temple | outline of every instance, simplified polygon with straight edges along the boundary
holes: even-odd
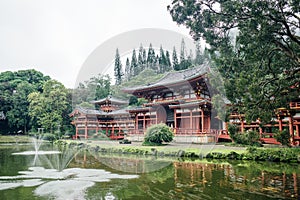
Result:
[[[274,114],[274,118],[270,124],[261,125],[259,120],[247,124],[242,114],[231,113],[229,122],[226,123],[220,120],[212,104],[212,97],[216,92],[210,85],[208,76],[210,69],[209,64],[204,64],[198,67],[180,71],[170,72],[158,81],[147,85],[128,88],[122,88],[123,92],[133,95],[139,98],[144,98],[147,102],[140,106],[128,106],[128,102],[110,96],[106,98],[91,102],[99,109],[93,110],[77,108],[69,115],[74,118],[72,122],[75,126],[76,130],[76,137],[90,138],[93,134],[101,132],[111,139],[122,139],[126,136],[129,140],[136,141],[142,141],[147,128],[153,124],[164,123],[170,127],[174,133],[174,142],[208,143],[222,141],[230,141],[231,139],[226,129],[228,123],[236,124],[242,132],[249,130],[255,130],[260,133],[261,142],[267,143],[278,144],[273,135],[276,130],[282,130],[287,129],[290,134],[292,145],[299,145],[300,117],[300,99],[291,102],[288,108],[279,108]]]
[[[87,139],[99,133],[99,132],[104,134],[111,139],[123,139],[125,134],[129,131],[134,129],[134,122],[128,112],[124,108],[129,102],[122,100],[109,96],[109,97],[99,100],[91,102],[98,108],[97,110],[93,109],[87,109],[79,107],[75,108],[73,112],[70,115],[73,119],[72,123],[75,127],[76,131],[75,138],[83,138]]]

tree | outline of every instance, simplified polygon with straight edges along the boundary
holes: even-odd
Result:
[[[170,57],[169,51],[166,51],[166,71],[170,71],[172,69]]]
[[[63,114],[67,107],[67,90],[62,84],[55,80],[49,80],[44,84],[43,88],[43,92],[34,92],[28,95],[29,107],[29,115],[32,121],[36,120],[38,125],[53,133],[54,128],[58,128],[62,125],[63,119]]]
[[[244,113],[248,122],[259,118],[263,121],[269,121],[273,115],[274,109],[281,107],[288,107],[288,102],[299,98],[300,60],[300,41],[299,30],[300,26],[299,9],[299,0],[281,1],[283,0],[255,0],[235,1],[231,0],[225,1],[211,0],[195,1],[174,0],[168,8],[174,21],[189,28],[195,40],[203,37],[210,46],[211,56],[218,70],[223,76],[225,89],[227,97],[240,113]]]
[[[48,76],[44,76],[42,73],[32,69],[28,70],[20,70],[16,72],[11,72],[9,71],[0,73],[0,112],[2,111],[6,117],[6,119],[0,121],[1,133],[9,133],[16,132],[22,129],[25,133],[29,129],[31,129],[32,124],[29,123],[28,108],[29,104],[27,100],[27,95],[34,91],[42,91],[42,87],[43,83],[51,78]]]
[[[27,130],[29,126],[29,121],[28,110],[29,102],[27,101],[27,97],[30,93],[34,91],[34,89],[32,85],[27,82],[23,81],[22,82],[18,84],[11,97],[12,101],[11,109],[7,112],[8,123],[11,129],[12,128],[16,128],[16,129],[24,131],[25,135],[27,132]]]
[[[201,52],[201,46],[199,41],[196,41],[195,57],[195,62],[194,60],[195,65],[200,65],[204,63],[204,56]]]
[[[140,45],[138,55],[138,69],[139,67],[140,71],[143,71],[145,68],[145,61],[146,57],[145,60],[143,56],[144,49],[141,43]]]
[[[116,51],[115,60],[114,73],[115,79],[115,83],[116,85],[120,85],[122,82],[122,77],[124,74],[123,75],[122,64],[120,58],[119,52],[117,47]]]
[[[147,62],[148,69],[149,68],[154,69],[155,67],[156,60],[155,56],[155,52],[153,48],[152,49],[152,44],[150,43],[148,51]]]
[[[131,76],[136,76],[138,75],[140,71],[139,72],[139,68],[137,60],[136,53],[135,49],[133,49],[132,57],[131,62],[131,67],[130,72],[131,70]]]
[[[177,71],[177,70],[181,70],[179,68],[179,64],[176,51],[175,46],[173,48],[172,59],[173,69]]]
[[[126,59],[125,72],[125,80],[128,81],[130,80],[131,76],[131,67],[130,63],[129,58]]]
[[[185,61],[186,57],[186,51],[185,42],[183,38],[182,39],[181,43],[180,56],[180,63],[183,63]]]
[[[167,62],[165,54],[163,49],[161,45],[160,47],[160,54],[158,59],[159,63],[159,72],[162,73],[166,72],[167,64]]]

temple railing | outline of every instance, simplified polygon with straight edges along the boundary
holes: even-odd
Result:
[[[293,109],[300,109],[300,102],[290,102],[290,108]]]

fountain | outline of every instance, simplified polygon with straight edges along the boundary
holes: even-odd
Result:
[[[39,155],[56,154],[60,154],[60,152],[58,151],[46,151],[40,150],[40,146],[42,145],[43,141],[41,138],[41,137],[37,138],[32,138],[32,142],[34,149],[33,151],[29,151],[19,152],[13,153],[13,155]]]

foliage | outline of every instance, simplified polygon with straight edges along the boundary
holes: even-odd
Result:
[[[42,88],[45,81],[49,80],[51,78],[48,76],[44,76],[42,73],[32,69],[28,70],[21,70],[14,72],[8,71],[0,73],[0,107],[4,114],[6,116],[6,120],[0,120],[1,133],[14,133],[21,130],[25,133],[34,125],[29,122],[28,107],[29,103],[27,99],[27,95],[32,92],[36,91],[36,92],[44,90]]]
[[[168,7],[173,20],[188,27],[193,37],[197,40],[202,37],[210,46],[211,57],[214,61],[215,66],[219,70],[223,77],[227,97],[234,106],[238,108],[238,112],[246,115],[247,122],[260,118],[264,122],[269,121],[273,114],[274,108],[287,107],[290,101],[299,97],[300,60],[299,13],[299,0],[284,1],[280,0],[252,0],[238,1],[230,0],[226,1],[212,0],[205,0],[201,1],[191,0],[187,1],[183,0],[173,0],[172,5]]]
[[[174,136],[172,130],[165,124],[161,123],[159,124],[153,125],[149,127],[146,131],[146,134],[144,140],[145,143],[161,144],[164,142],[170,142],[172,141]]]
[[[73,90],[73,94],[72,98],[73,102],[72,102],[74,106],[81,104],[83,102],[91,102],[89,101],[105,98],[111,93],[111,79],[109,75],[102,75],[100,74],[94,77],[84,83],[80,83],[78,87],[77,88]]]
[[[178,69],[179,67],[179,61],[178,60],[176,50],[174,45],[173,49],[172,58],[172,66],[174,70]]]
[[[51,133],[45,133],[44,135],[43,133],[42,139],[45,140],[52,142],[56,140],[57,138],[57,136]]]
[[[238,132],[238,127],[234,124],[228,124],[228,133],[232,139],[233,139]]]
[[[260,136],[258,132],[250,130],[239,134],[237,126],[233,124],[229,124],[228,127],[228,132],[230,136],[233,140],[235,143],[244,145],[261,146],[262,146],[260,142],[259,143],[260,137]]]
[[[29,107],[29,114],[32,121],[36,121],[39,126],[43,127],[46,131],[50,131],[52,134],[55,128],[57,128],[62,125],[63,119],[63,114],[67,107],[68,102],[67,101],[67,90],[62,84],[57,81],[53,80],[49,80],[44,84],[42,93],[38,92],[34,92],[28,95],[28,101],[30,102]]]
[[[299,154],[300,156],[300,149],[298,148],[257,148],[249,147],[251,148],[247,148],[248,152],[239,154],[240,153],[232,152],[228,154],[227,154],[216,152],[210,153],[206,155],[206,158],[215,159],[224,159],[245,160],[266,161],[278,162],[299,163],[300,163]]]
[[[122,81],[123,72],[122,68],[122,64],[120,58],[119,52],[118,49],[116,49],[115,62],[114,70],[115,82],[116,85],[120,85]]]
[[[290,138],[289,131],[286,129],[282,131],[278,131],[278,132],[274,134],[274,138],[283,145],[288,146],[290,146]]]

